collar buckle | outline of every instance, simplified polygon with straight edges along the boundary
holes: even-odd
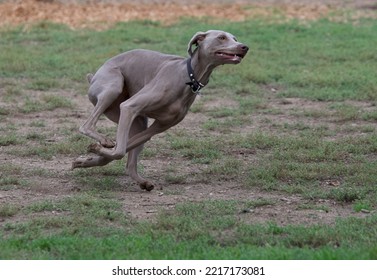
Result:
[[[187,69],[189,76],[190,82],[185,83],[188,85],[189,85],[193,93],[198,94],[200,94],[200,90],[206,86],[196,80],[191,64],[191,58],[188,58],[187,61]]]

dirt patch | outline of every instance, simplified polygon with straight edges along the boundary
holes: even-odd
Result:
[[[210,184],[204,184],[170,185],[165,190],[161,190],[145,194],[140,192],[136,189],[124,192],[120,198],[124,203],[124,210],[137,219],[142,219],[153,220],[156,214],[162,209],[168,210],[174,209],[177,204],[187,202],[199,202],[205,200],[239,200],[249,202],[264,200],[271,203],[266,205],[253,208],[244,208],[240,205],[238,209],[238,217],[243,221],[250,224],[270,222],[283,226],[292,224],[296,225],[329,224],[334,224],[336,219],[344,217],[365,217],[366,214],[360,213],[355,213],[352,208],[329,200],[321,200],[313,202],[306,200],[299,196],[282,196],[281,194],[262,192],[255,190],[250,190],[236,184],[230,182],[214,186]]]

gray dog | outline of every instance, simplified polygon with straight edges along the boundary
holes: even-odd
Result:
[[[143,144],[153,136],[166,130],[182,121],[195,99],[197,94],[208,82],[211,74],[215,67],[226,64],[239,64],[247,53],[249,48],[244,44],[238,42],[232,34],[222,31],[211,30],[196,33],[188,44],[188,50],[189,58],[159,53],[154,51],[137,49],[120,54],[106,61],[94,75],[88,74],[87,78],[90,84],[88,95],[90,101],[96,106],[88,119],[80,128],[80,132],[98,141],[99,142],[89,146],[88,150],[96,155],[77,158],[73,163],[72,168],[81,168],[105,165],[114,160],[123,158],[128,151],[127,169],[130,176],[145,190],[150,191],[154,188],[154,184],[140,176],[137,171],[137,158],[143,148]],[[96,122],[103,113],[111,120],[118,124],[116,143],[95,131]],[[147,121],[148,117],[154,119],[153,124],[148,127]]]

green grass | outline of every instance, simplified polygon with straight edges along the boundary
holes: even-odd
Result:
[[[36,100],[32,100],[26,97],[25,103],[21,109],[21,112],[26,113],[38,112],[40,111],[53,110],[57,108],[72,108],[73,106],[71,101],[64,97],[57,95],[43,95],[40,99]]]
[[[0,138],[0,146],[6,146],[18,144],[21,144],[22,142],[18,137],[16,134],[10,134],[6,135],[1,135]]]
[[[57,211],[66,213],[48,218],[36,218],[28,222],[5,225],[3,232],[9,237],[0,241],[2,249],[0,258],[67,259],[223,259],[372,259],[377,258],[377,248],[375,244],[375,236],[377,232],[375,217],[363,219],[348,219],[338,222],[332,226],[321,225],[315,226],[288,226],[284,227],[271,223],[260,225],[249,225],[241,222],[237,217],[241,208],[249,204],[236,201],[205,201],[198,203],[187,203],[178,205],[175,211],[162,211],[154,224],[144,223],[137,223],[122,215],[118,205],[110,201],[82,195],[75,198],[69,198],[56,202],[48,201],[30,206],[26,211],[37,213],[43,211]],[[7,216],[14,214],[14,210],[3,210]],[[103,225],[92,228],[101,220]],[[48,231],[48,235],[42,233]]]
[[[376,163],[377,141],[376,132],[377,70],[376,65],[377,21],[362,21],[357,24],[322,21],[300,24],[294,21],[278,24],[252,20],[239,23],[210,23],[203,21],[185,20],[172,26],[165,26],[149,21],[121,24],[104,31],[82,30],[73,31],[64,26],[47,23],[37,24],[26,32],[22,27],[0,31],[0,152],[9,162],[0,165],[0,192],[5,202],[0,205],[0,259],[376,259],[377,215]],[[181,203],[168,210],[160,210],[152,221],[142,221],[131,217],[119,194],[124,192],[124,161],[118,161],[100,168],[55,172],[42,168],[31,168],[29,162],[63,160],[82,154],[91,140],[77,134],[77,128],[66,122],[64,115],[52,127],[48,119],[29,118],[41,112],[78,110],[72,99],[87,90],[86,73],[95,71],[106,59],[120,52],[136,48],[145,48],[186,56],[185,46],[195,31],[221,28],[230,31],[252,48],[249,55],[237,67],[225,66],[216,70],[201,100],[193,106],[192,113],[204,118],[194,133],[185,130],[185,124],[152,140],[143,154],[143,159],[174,158],[167,166],[159,167],[163,174],[155,174],[163,183],[185,185],[193,183],[219,185],[232,184],[246,191],[272,193],[276,195],[302,197],[305,201],[297,209],[332,212],[331,204],[318,205],[318,200],[327,200],[351,209],[358,214],[366,213],[364,218],[341,217],[333,223],[279,225],[270,221],[250,223],[244,217],[254,210],[279,205],[279,199],[232,197],[214,200],[204,197],[202,201]],[[44,186],[47,194],[30,200],[14,202],[8,194],[15,191],[29,194]],[[53,196],[53,186],[45,187],[44,181],[64,182],[60,196]],[[290,108],[292,98],[301,98],[317,106]],[[207,106],[222,98],[231,99],[231,105],[215,107]],[[165,195],[178,195],[181,190],[173,191],[166,188]],[[187,171],[178,161],[196,167]],[[15,159],[29,164],[9,164]],[[101,130],[106,134],[113,134],[115,130]]]
[[[2,204],[0,207],[0,217],[3,218],[10,217],[16,215],[19,211],[18,207],[11,204]]]
[[[242,139],[238,139],[240,145],[246,147],[255,147],[260,154],[258,163],[249,169],[246,184],[252,188],[257,187],[266,189],[300,193],[311,198],[330,198],[342,202],[351,202],[361,199],[376,201],[375,183],[377,178],[372,171],[376,166],[376,161],[367,160],[367,155],[375,153],[377,137],[373,134],[367,137],[349,138],[333,141],[326,140],[314,135],[294,137],[288,136],[281,138],[260,133],[254,133]],[[323,183],[330,179],[340,180],[340,187],[334,188],[324,188]]]
[[[224,67],[214,79],[216,87],[232,89],[244,94],[255,91],[256,85],[266,85],[273,84],[284,87],[279,95],[289,97],[304,97],[316,100],[376,100],[377,85],[374,76],[376,56],[374,46],[377,42],[377,28],[373,20],[358,25],[334,23],[325,20],[304,26],[294,22],[283,24],[269,24],[262,22],[249,21],[242,23],[225,23],[213,25],[201,22],[183,22],[170,27],[162,27],[157,24],[142,22],[119,24],[111,30],[96,32],[86,30],[74,31],[60,25],[45,23],[35,26],[31,32],[24,33],[22,27],[2,33],[0,76],[11,78],[22,78],[27,77],[29,81],[26,87],[31,89],[46,90],[53,88],[69,88],[77,82],[83,83],[86,72],[92,72],[109,57],[123,51],[135,48],[147,48],[186,56],[184,47],[189,37],[198,30],[214,28],[228,30],[237,34],[239,39],[251,46],[250,55],[240,67]],[[157,39],[144,40],[149,37]],[[184,26],[185,32],[180,32]],[[177,43],[171,45],[168,41]]]

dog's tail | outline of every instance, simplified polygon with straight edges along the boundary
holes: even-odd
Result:
[[[88,73],[86,77],[87,77],[88,83],[90,84],[94,75],[92,73]]]

